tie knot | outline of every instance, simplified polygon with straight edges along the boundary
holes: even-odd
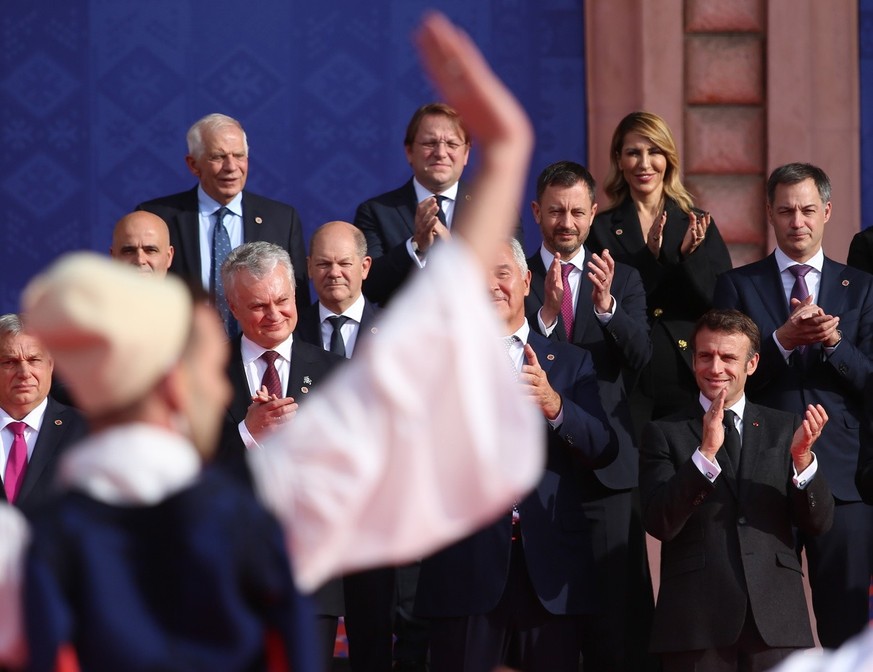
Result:
[[[505,348],[508,350],[516,343],[521,341],[518,336],[514,334],[503,338],[502,339]]]
[[[6,427],[10,429],[15,436],[23,436],[24,432],[27,426],[24,422],[17,421],[8,423]]]
[[[442,204],[447,200],[449,200],[448,197],[441,195],[435,195],[434,197],[438,206],[442,209]]]
[[[274,365],[276,360],[280,357],[279,353],[275,351],[271,350],[267,350],[261,355],[261,359],[267,362],[268,365]]]
[[[223,224],[223,220],[226,215],[230,212],[228,208],[222,205],[216,212],[217,224]]]
[[[335,315],[327,318],[330,323],[335,331],[340,329],[344,324],[350,320],[350,318],[346,316],[342,315]]]
[[[566,280],[568,278],[574,267],[573,264],[567,263],[563,263],[561,266],[562,279]]]
[[[732,410],[725,410],[723,416],[723,422],[726,427],[736,429],[736,422],[737,414]]]
[[[789,272],[796,278],[803,278],[812,270],[811,266],[804,264],[797,264],[788,267]]]

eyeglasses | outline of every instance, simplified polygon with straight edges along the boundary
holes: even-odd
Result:
[[[445,145],[447,153],[451,154],[455,153],[465,146],[465,143],[460,142],[453,140],[427,140],[429,141],[415,143],[424,148],[429,153],[436,151],[440,145]]]

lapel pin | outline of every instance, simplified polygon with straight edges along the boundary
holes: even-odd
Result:
[[[375,334],[378,333],[378,328],[376,327],[371,327],[370,332],[371,334]]]
[[[304,384],[309,385],[313,384],[312,383],[312,379],[308,376],[304,376],[303,380]]]
[[[623,235],[623,229],[619,228],[620,229],[616,229],[615,233],[618,237],[619,236]]]
[[[53,423],[57,426],[61,426],[63,423],[63,421],[59,419],[56,419]]]
[[[688,345],[687,341],[684,339],[679,339],[677,342],[680,349],[682,350],[686,350]]]
[[[547,356],[547,360],[552,361],[555,359],[555,355],[550,353]]]
[[[849,286],[850,282],[849,280],[845,279],[842,282],[842,286],[847,287]]]
[[[466,194],[468,195],[465,195],[465,201],[469,201],[468,202],[472,200],[472,198],[470,194]]]
[[[759,427],[759,422],[757,421],[753,421],[752,423],[753,427]]]
[[[301,386],[301,391],[303,394],[307,394],[309,392],[309,388],[305,386],[303,386],[302,388]]]
[[[261,224],[263,223],[263,219],[259,216],[256,216],[254,220],[256,224]]]

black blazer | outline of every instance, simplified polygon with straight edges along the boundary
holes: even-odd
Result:
[[[597,375],[601,400],[619,443],[619,451],[616,460],[609,465],[595,471],[595,475],[604,486],[613,489],[629,489],[637,486],[639,458],[628,401],[629,389],[651,357],[652,349],[646,318],[645,294],[639,274],[631,267],[617,263],[611,292],[616,301],[615,315],[605,327],[596,319],[591,297],[593,288],[587,274],[583,273],[577,304],[573,343],[590,352]],[[545,301],[544,286],[546,271],[539,250],[528,259],[531,276],[531,291],[526,300],[526,310],[531,328],[538,328],[537,313]],[[552,334],[552,340],[566,341],[563,319],[559,313],[558,324]]]
[[[728,458],[719,450],[716,458],[724,471],[712,484],[690,459],[701,443],[703,411],[699,403],[682,413],[651,423],[645,428],[641,450],[640,491],[645,529],[661,541],[661,581],[651,639],[652,652],[673,652],[733,646],[739,637],[750,602],[755,623],[768,647],[813,647],[799,558],[795,550],[794,525],[812,536],[829,530],[835,506],[820,462],[817,474],[803,491],[792,485],[791,439],[801,420],[795,415],[747,402],[744,416],[739,474],[735,474]]]
[[[803,357],[793,353],[786,362],[773,337],[773,332],[787,320],[790,311],[775,257],[773,253],[765,259],[736,269],[719,277],[714,303],[719,307],[739,309],[753,319],[761,331],[761,355],[758,367],[747,383],[747,394],[754,402],[793,412],[800,412],[809,404],[822,403],[830,418],[816,444],[816,451],[835,496],[844,501],[859,501],[854,478],[860,452],[860,424],[863,413],[863,390],[873,371],[873,276],[825,258],[816,304],[829,314],[839,316],[842,340],[831,356],[826,355],[820,344],[811,345]]]
[[[867,228],[854,235],[849,247],[847,259],[847,265],[869,273],[873,273],[873,228]]]
[[[564,423],[557,429],[548,429],[547,461],[543,477],[533,492],[518,504],[524,552],[532,585],[546,609],[552,614],[573,615],[594,613],[603,607],[596,564],[605,556],[606,530],[589,516],[598,514],[585,508],[593,493],[585,491],[583,472],[604,466],[616,457],[617,446],[599,400],[597,381],[590,354],[583,349],[548,340],[531,330],[529,341],[552,386],[563,397]],[[507,586],[511,549],[511,515],[508,511],[495,523],[423,561],[416,595],[416,613],[426,617],[459,616],[486,613],[496,606]]]
[[[69,447],[87,434],[87,425],[85,419],[75,408],[57,402],[50,395],[41,428],[30,460],[28,464],[16,504],[26,514],[39,506],[49,498],[54,491],[54,477],[59,458]],[[5,489],[0,486],[0,500],[7,501]]]
[[[288,251],[294,268],[296,288],[296,304],[299,310],[305,309],[310,303],[310,296],[306,265],[306,252],[301,221],[295,207],[244,191],[242,201],[244,242],[265,241],[276,244]],[[191,190],[140,203],[135,209],[152,212],[166,221],[170,234],[170,241],[175,251],[173,262],[169,271],[200,284],[201,272],[198,201],[196,186]]]
[[[375,197],[360,204],[356,210],[354,225],[363,231],[367,240],[368,254],[373,260],[369,273],[363,284],[363,292],[370,301],[383,306],[402,284],[411,270],[417,267],[413,262],[406,248],[406,241],[413,235],[415,228],[415,214],[418,204],[412,178],[401,187]],[[463,210],[463,206],[471,197],[467,186],[463,181],[459,183],[453,219]]]
[[[641,381],[641,388],[652,401],[654,417],[678,410],[697,399],[697,388],[692,369],[690,338],[695,321],[711,307],[717,275],[733,266],[727,248],[713,220],[701,246],[685,259],[678,253],[688,225],[688,216],[671,200],[666,203],[667,215],[660,256],[656,259],[647,248],[633,201],[628,198],[616,207],[596,215],[585,245],[590,250],[599,254],[607,248],[615,260],[633,267],[640,273],[646,293],[653,348],[651,364]]]

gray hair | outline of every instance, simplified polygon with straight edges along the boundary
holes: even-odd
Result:
[[[525,275],[528,271],[528,267],[524,251],[519,241],[514,238],[510,238],[507,242],[510,247],[514,260],[522,275]]]
[[[770,206],[774,203],[776,187],[780,184],[793,185],[809,179],[813,179],[823,204],[827,204],[831,198],[831,183],[826,173],[820,168],[808,163],[788,163],[773,170],[768,179],[767,186],[767,199]]]
[[[0,338],[3,338],[7,336],[18,336],[23,331],[23,327],[21,319],[19,315],[15,313],[8,313],[6,314],[0,315]]]
[[[249,151],[246,134],[240,122],[232,117],[218,113],[213,113],[205,116],[195,122],[189,129],[186,135],[187,146],[189,155],[198,158],[204,153],[203,132],[214,132],[222,128],[229,127],[234,127],[239,129],[242,134],[244,148],[247,156]]]
[[[277,266],[281,266],[287,273],[293,290],[295,286],[294,269],[288,252],[283,248],[275,244],[263,241],[253,241],[242,245],[231,251],[221,266],[221,278],[226,292],[230,291],[238,274],[244,270],[257,279],[261,279],[272,272]]]

